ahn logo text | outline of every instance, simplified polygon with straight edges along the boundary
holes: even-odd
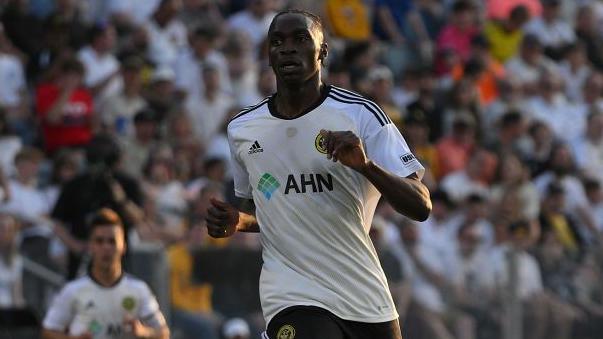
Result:
[[[321,193],[327,191],[333,191],[333,179],[331,174],[301,174],[297,177],[293,174],[289,174],[286,182],[284,194],[286,195],[292,193]]]

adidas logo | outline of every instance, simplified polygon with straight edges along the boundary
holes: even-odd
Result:
[[[264,151],[262,147],[260,145],[258,141],[256,140],[249,149],[248,155],[249,154],[251,154],[260,153]]]

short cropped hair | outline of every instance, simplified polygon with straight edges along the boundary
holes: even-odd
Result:
[[[285,14],[299,14],[304,16],[310,19],[313,23],[314,27],[318,29],[321,33],[323,37],[323,41],[326,37],[326,33],[321,18],[315,14],[305,10],[297,9],[288,9],[277,13],[274,17],[269,27],[268,33],[271,32],[278,17]]]
[[[95,212],[90,221],[89,230],[89,234],[92,235],[93,231],[97,228],[102,227],[113,226],[117,226],[125,231],[123,223],[121,219],[117,213],[113,210],[108,208],[103,208]]]

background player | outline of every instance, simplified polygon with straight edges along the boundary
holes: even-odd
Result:
[[[44,320],[42,337],[46,339],[83,338],[119,338],[126,337],[168,339],[169,331],[155,298],[146,284],[142,281],[125,274],[122,268],[122,258],[125,252],[125,239],[123,225],[118,215],[110,209],[102,209],[94,215],[90,225],[89,249],[92,256],[92,263],[88,275],[67,284],[55,299]]]

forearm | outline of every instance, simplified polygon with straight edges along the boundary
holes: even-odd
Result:
[[[63,92],[57,100],[52,106],[49,110],[46,116],[46,121],[50,124],[58,124],[61,120],[63,113],[64,108],[69,99],[71,95],[71,92]]]
[[[378,190],[392,206],[398,212],[414,220],[421,221],[426,220],[430,213],[432,206],[429,192],[426,186],[422,184],[418,178],[401,178],[383,169],[370,160],[365,167],[360,171]]]
[[[169,339],[169,331],[166,325],[159,328],[154,328],[145,326],[142,334],[136,337],[139,339]]]
[[[43,329],[42,331],[41,338],[44,339],[73,339],[78,337],[68,335],[62,332],[57,331],[53,330]]]

